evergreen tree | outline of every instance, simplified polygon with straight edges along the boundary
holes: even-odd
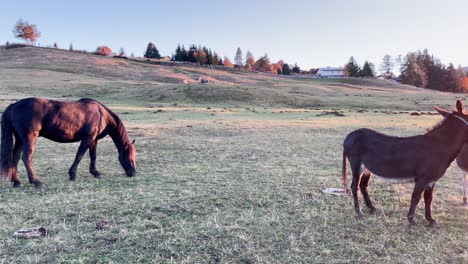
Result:
[[[69,51],[73,51],[73,47],[72,43],[70,43],[69,50]]]
[[[344,69],[346,75],[350,77],[357,77],[359,76],[360,68],[356,61],[355,60],[353,56],[351,56],[348,63],[346,65]]]
[[[192,62],[197,62],[196,58],[198,51],[197,47],[196,46],[192,44],[189,48],[187,56],[187,61]]]
[[[176,61],[184,61],[184,57],[181,46],[180,45],[179,43],[175,51],[175,54],[173,56],[173,60]]]
[[[199,46],[198,51],[196,54],[196,61],[201,65],[203,65],[207,63],[207,57],[206,48],[202,48],[200,47]]]
[[[282,74],[285,75],[289,75],[291,74],[291,70],[288,64],[286,63],[284,64],[283,65],[282,70]]]
[[[150,42],[147,47],[146,51],[144,55],[145,58],[157,58],[157,59],[161,58],[161,57],[158,50],[154,44]]]
[[[362,71],[361,77],[369,77],[373,78],[374,76],[373,64],[372,64],[367,61],[366,60],[363,66]]]
[[[292,72],[296,73],[300,73],[300,70],[301,72],[299,65],[298,67],[297,62],[292,69]]]

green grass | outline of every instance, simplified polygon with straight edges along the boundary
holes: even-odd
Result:
[[[437,184],[433,215],[442,226],[437,230],[426,226],[422,205],[418,207],[415,228],[409,229],[406,218],[413,185],[390,185],[373,178],[370,188],[371,199],[384,212],[373,216],[365,209],[366,222],[357,221],[351,198],[323,194],[322,189],[340,186],[342,142],[347,133],[359,127],[370,127],[389,134],[402,136],[420,134],[442,118],[433,115],[410,116],[408,111],[430,111],[433,105],[451,106],[461,95],[423,91],[378,81],[284,79],[273,82],[271,78],[249,77],[258,80],[253,84],[181,84],[100,78],[77,73],[72,74],[47,70],[47,76],[36,75],[44,70],[29,69],[26,63],[21,70],[11,70],[12,65],[0,66],[0,104],[2,109],[14,100],[33,95],[69,99],[93,97],[107,104],[121,116],[137,146],[138,172],[135,178],[126,177],[117,160],[117,153],[110,139],[103,139],[98,146],[98,168],[104,176],[98,180],[88,174],[89,161],[86,155],[79,167],[77,182],[69,182],[67,174],[79,144],[61,144],[39,139],[33,162],[38,175],[47,187],[38,190],[27,183],[23,163],[19,166],[23,187],[14,189],[6,180],[0,182],[0,262],[9,263],[341,263],[468,263],[467,229],[468,210],[461,206],[461,175],[454,164]],[[26,240],[14,238],[13,233],[20,228],[42,226],[50,230],[50,237]],[[340,110],[345,116],[319,115],[332,108]],[[225,99],[227,95],[242,96],[249,94],[247,100]],[[96,224],[104,220],[110,224],[107,228],[98,231]],[[275,82],[288,84],[282,87],[271,86]],[[52,59],[49,64],[60,63]]]

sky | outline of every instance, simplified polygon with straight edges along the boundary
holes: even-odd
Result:
[[[133,53],[137,56],[142,56],[149,41],[155,43],[162,55],[171,55],[179,43],[188,46],[192,44],[205,46],[216,51],[222,56],[233,58],[238,47],[246,54],[247,49],[257,58],[267,53],[272,63],[281,59],[291,64],[297,63],[303,69],[331,66],[343,66],[352,55],[361,65],[367,60],[379,66],[385,53],[393,57],[426,48],[445,64],[468,66],[468,0],[454,0],[437,1],[429,0],[293,0],[231,0],[227,1],[217,0],[146,0],[54,1],[23,0],[19,1],[2,1],[0,8],[0,43],[22,41],[14,38],[12,31],[14,25],[20,18],[36,25],[41,33],[38,43],[43,46],[51,45],[56,41],[61,48],[68,48],[71,42],[75,49],[93,50],[100,45],[106,45],[116,52],[123,47],[128,54]]]

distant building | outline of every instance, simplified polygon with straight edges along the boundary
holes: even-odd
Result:
[[[343,68],[339,67],[328,67],[324,68],[319,68],[316,74],[317,78],[343,78],[344,76]]]

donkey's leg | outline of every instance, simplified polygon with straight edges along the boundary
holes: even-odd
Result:
[[[38,179],[35,174],[35,172],[32,166],[32,159],[36,142],[37,141],[38,133],[34,133],[28,136],[28,140],[25,141],[23,147],[22,159],[25,165],[27,171],[29,182],[37,187],[41,187],[43,185],[42,184]]]
[[[89,149],[90,161],[90,173],[96,178],[100,178],[101,174],[99,172],[96,168],[96,162],[97,144],[97,140],[96,140],[90,145]]]
[[[368,192],[368,187],[371,176],[371,174],[370,172],[366,170],[362,175],[361,177],[360,184],[360,190],[364,198],[366,205],[371,211],[371,213],[374,213],[376,210],[371,201]]]
[[[429,221],[430,226],[432,227],[436,227],[437,225],[436,221],[433,219],[431,213],[432,205],[435,193],[435,184],[433,183],[429,183],[431,184],[428,184],[424,191],[425,212],[425,217],[427,221]]]
[[[18,187],[22,184],[21,183],[18,176],[17,167],[19,161],[21,157],[21,153],[23,146],[23,145],[19,139],[17,138],[16,138],[14,147],[13,152],[13,162],[12,167],[13,165],[12,171],[13,169],[11,181],[12,181],[13,184],[13,187]]]
[[[359,183],[361,179],[361,161],[357,159],[353,159],[352,157],[348,157],[348,159],[350,163],[353,176],[352,185],[351,183],[351,188],[354,200],[355,210],[355,211],[358,216],[359,220],[364,220],[364,219],[359,203],[358,191],[359,187]]]
[[[76,174],[77,168],[86,151],[89,147],[89,141],[84,139],[81,142],[74,161],[72,165],[69,170],[69,177],[70,181],[72,181],[76,180]]]
[[[407,216],[408,219],[410,223],[410,225],[414,225],[416,224],[414,220],[414,213],[417,206],[421,198],[422,193],[426,187],[427,186],[427,182],[416,182],[414,188],[411,199],[411,202],[409,212]]]
[[[468,174],[464,174],[463,177],[463,204],[464,206],[468,206]]]

